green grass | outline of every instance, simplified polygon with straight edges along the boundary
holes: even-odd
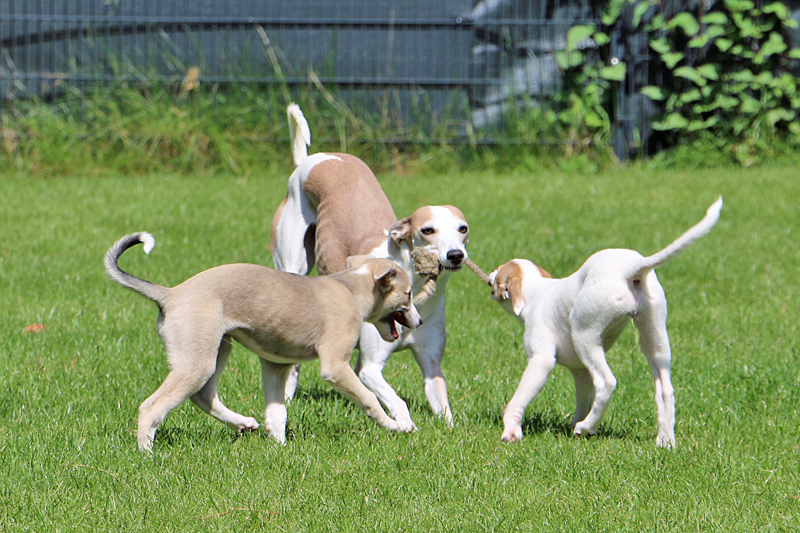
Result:
[[[532,259],[556,276],[570,275],[594,250],[626,246],[647,254],[658,250],[698,220],[719,193],[726,198],[721,220],[711,233],[658,272],[669,301],[677,407],[677,450],[655,449],[655,407],[648,368],[629,329],[608,356],[619,383],[597,437],[575,440],[567,430],[573,402],[572,378],[560,367],[527,410],[522,443],[501,445],[501,414],[526,364],[520,326],[489,298],[489,290],[468,270],[454,275],[448,287],[448,346],[444,364],[456,425],[449,431],[428,409],[415,363],[407,351],[394,356],[385,370],[388,379],[408,402],[419,430],[411,435],[391,435],[378,427],[317,377],[318,364],[305,365],[297,397],[289,408],[288,443],[282,448],[260,431],[240,438],[189,403],[173,411],[157,434],[154,455],[138,453],[135,435],[138,404],[156,388],[167,371],[153,303],[106,280],[101,257],[114,240],[132,231],[152,231],[158,243],[150,257],[134,249],[123,257],[123,267],[138,276],[171,286],[212,265],[242,261],[271,264],[266,247],[273,210],[286,191],[287,167],[242,177],[150,175],[132,178],[117,175],[47,179],[7,175],[2,180],[0,268],[0,531],[406,531],[796,531],[800,525],[799,413],[800,185],[795,168],[654,170],[637,167],[585,175],[551,172],[460,172],[382,176],[381,182],[400,217],[427,203],[458,205],[471,223],[471,258],[487,271],[514,256]],[[220,384],[220,395],[233,410],[262,418],[259,367],[255,356],[237,346]],[[34,323],[43,323],[47,331],[24,333]]]

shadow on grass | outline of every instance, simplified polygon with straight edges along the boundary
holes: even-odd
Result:
[[[550,434],[566,437],[573,437],[572,424],[572,414],[565,416],[550,412],[535,411],[526,413],[522,422],[523,436],[527,435]],[[645,440],[641,437],[634,435],[633,431],[609,422],[602,422],[594,438],[625,440]],[[499,428],[503,429],[502,413],[487,413],[484,418]]]

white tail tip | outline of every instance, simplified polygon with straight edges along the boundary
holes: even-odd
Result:
[[[140,240],[143,244],[143,249],[146,254],[149,254],[153,249],[155,245],[155,241],[154,237],[150,234],[145,232],[140,235]]]

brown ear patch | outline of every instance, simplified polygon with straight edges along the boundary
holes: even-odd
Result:
[[[399,245],[400,243],[404,241],[411,245],[412,240],[411,225],[411,217],[405,217],[394,224],[389,230],[389,235],[392,240]]]

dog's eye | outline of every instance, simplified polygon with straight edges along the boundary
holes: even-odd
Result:
[[[467,234],[469,230],[468,226],[464,225],[462,225],[459,229],[458,231],[462,234]]]
[[[435,232],[434,228],[430,227],[425,227],[420,230],[420,231],[422,234],[427,236],[432,234]]]

